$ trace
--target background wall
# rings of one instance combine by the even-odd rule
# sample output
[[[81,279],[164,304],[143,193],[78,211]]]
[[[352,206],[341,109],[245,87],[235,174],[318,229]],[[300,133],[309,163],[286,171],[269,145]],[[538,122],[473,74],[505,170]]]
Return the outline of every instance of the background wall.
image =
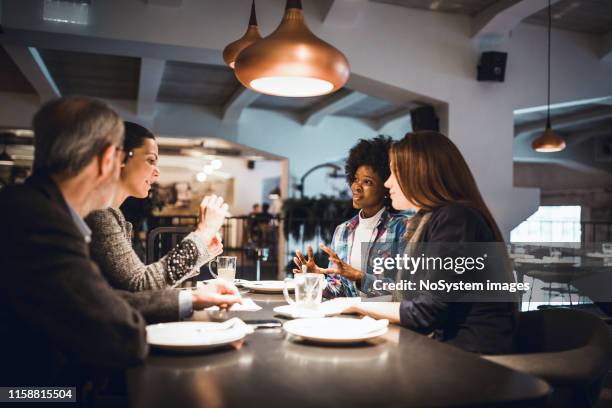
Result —
[[[539,190],[514,187],[512,165],[513,110],[545,104],[545,27],[522,24],[513,30],[508,40],[493,48],[509,53],[505,83],[480,83],[475,80],[478,56],[483,47],[471,39],[472,22],[470,17],[409,9],[376,3],[366,3],[362,18],[350,25],[338,26],[321,23],[322,2],[310,1],[304,3],[308,24],[315,33],[343,51],[351,63],[353,88],[358,90],[362,78],[382,87],[390,86],[398,90],[392,98],[402,99],[402,91],[439,101],[445,128],[464,154],[494,215],[506,233],[535,210],[539,203]],[[220,52],[226,44],[241,35],[248,17],[250,1],[184,1],[182,8],[148,7],[139,1],[118,1],[96,2],[96,17],[89,27],[61,27],[43,22],[31,13],[20,12],[20,8],[36,4],[36,0],[22,0],[19,7],[13,3],[3,9],[3,22],[12,27],[30,30],[59,31],[88,36],[93,41],[124,41],[123,47],[141,47],[143,52],[154,53],[141,45],[151,45],[163,55],[164,47],[174,47],[173,52],[200,61],[219,62]],[[319,127],[305,128],[284,115],[248,109],[236,125],[221,124],[216,114],[198,108],[159,105],[153,123],[156,131],[165,135],[189,135],[222,137],[288,157],[291,176],[298,177],[314,165],[343,157],[358,138],[374,136],[377,132],[364,124],[352,123],[347,119],[326,118]],[[612,64],[601,61],[597,56],[599,43],[597,37],[553,29],[552,74],[552,103],[612,95]],[[0,124],[23,124],[29,119],[30,104],[0,94]],[[268,34],[277,26],[285,3],[278,0],[259,0],[257,4],[261,33]],[[396,137],[403,135],[402,123],[386,131]]]

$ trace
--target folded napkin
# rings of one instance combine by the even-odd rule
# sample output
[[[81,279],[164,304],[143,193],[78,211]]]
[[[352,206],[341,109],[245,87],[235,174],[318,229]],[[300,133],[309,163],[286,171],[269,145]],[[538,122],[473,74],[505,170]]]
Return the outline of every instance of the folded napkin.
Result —
[[[372,318],[368,316],[364,316],[361,320],[364,324],[365,323],[368,328],[368,332],[371,332],[380,330],[386,327],[388,327],[389,323],[388,319],[383,319],[377,320]]]
[[[243,304],[235,304],[230,307],[229,310],[234,312],[239,311],[257,311],[263,309],[252,300],[253,299],[247,298],[243,298]],[[208,311],[215,311],[219,310],[219,306],[212,306],[204,310]]]
[[[317,337],[328,338],[355,338],[367,335],[384,329],[390,322],[386,319],[377,320],[366,316],[361,319],[339,318],[331,318],[328,320],[321,320],[317,322],[313,320],[309,320],[304,324],[313,323],[308,329],[309,334]]]
[[[239,318],[234,317],[220,324],[224,326],[219,330],[236,330],[241,331],[246,334],[250,334],[254,332],[254,329]]]
[[[321,303],[320,308],[326,315],[340,314],[350,307],[356,304],[361,302],[361,297],[338,297]]]

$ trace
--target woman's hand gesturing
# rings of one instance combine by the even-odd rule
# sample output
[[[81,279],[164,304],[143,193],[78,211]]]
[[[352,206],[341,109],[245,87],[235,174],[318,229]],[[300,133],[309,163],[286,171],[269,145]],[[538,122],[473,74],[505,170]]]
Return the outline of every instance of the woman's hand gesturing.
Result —
[[[205,196],[200,205],[200,212],[198,224],[196,232],[200,233],[207,245],[209,245],[211,241],[220,229],[226,217],[230,215],[228,209],[229,209],[228,204],[224,202],[223,198],[219,196],[213,195],[211,196]]]
[[[322,273],[333,273],[338,274],[345,277],[350,280],[355,281],[363,279],[363,273],[340,259],[336,252],[335,252],[330,248],[320,243],[319,248],[329,256],[329,260],[334,265],[330,268],[324,269]]]

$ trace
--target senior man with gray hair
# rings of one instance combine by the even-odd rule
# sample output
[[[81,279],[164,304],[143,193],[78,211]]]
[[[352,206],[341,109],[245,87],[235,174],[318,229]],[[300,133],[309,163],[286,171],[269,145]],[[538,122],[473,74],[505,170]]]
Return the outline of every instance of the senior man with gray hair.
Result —
[[[90,379],[86,374],[90,369],[123,368],[142,362],[147,353],[145,323],[176,320],[198,309],[213,305],[230,305],[241,300],[234,285],[217,281],[197,291],[170,290],[129,293],[112,289],[89,258],[88,245],[90,232],[83,219],[90,211],[106,207],[112,199],[123,158],[121,148],[124,130],[121,118],[103,102],[83,97],[66,97],[50,101],[40,109],[33,119],[35,152],[33,174],[23,185],[9,187],[0,192],[0,227],[3,237],[0,253],[0,337],[3,343],[0,353],[2,364],[0,386],[56,385],[73,386]]]

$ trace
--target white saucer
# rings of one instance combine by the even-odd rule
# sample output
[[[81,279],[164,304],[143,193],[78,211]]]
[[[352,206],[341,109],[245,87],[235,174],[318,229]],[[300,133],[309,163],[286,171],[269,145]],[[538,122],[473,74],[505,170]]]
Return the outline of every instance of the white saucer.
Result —
[[[265,293],[282,293],[285,286],[285,282],[278,280],[263,280],[261,281],[243,281],[242,286],[254,292]],[[293,291],[295,288],[295,282],[288,282],[287,284],[289,291]]]
[[[227,345],[244,338],[247,333],[243,327],[234,327],[227,329],[222,329],[222,323],[208,322],[189,322],[178,322],[154,324],[146,327],[148,344],[157,348],[178,352],[192,352],[213,349]]]
[[[300,307],[294,305],[288,304],[289,305],[278,306],[273,309],[274,312],[282,316],[294,319],[303,318],[318,318],[340,314],[340,312],[331,313],[320,308],[315,309],[311,309]]]
[[[357,297],[345,297],[341,298],[336,298],[321,303],[318,308],[315,309],[302,307],[292,304],[274,307],[274,312],[282,316],[295,319],[300,318],[317,318],[333,316],[340,314],[349,307],[361,301],[361,298]]]
[[[384,335],[388,330],[388,320],[376,320],[369,318],[360,319],[333,317],[331,318],[324,318],[302,319],[292,320],[284,323],[283,329],[288,333],[306,340],[319,343],[344,344],[358,343]]]

